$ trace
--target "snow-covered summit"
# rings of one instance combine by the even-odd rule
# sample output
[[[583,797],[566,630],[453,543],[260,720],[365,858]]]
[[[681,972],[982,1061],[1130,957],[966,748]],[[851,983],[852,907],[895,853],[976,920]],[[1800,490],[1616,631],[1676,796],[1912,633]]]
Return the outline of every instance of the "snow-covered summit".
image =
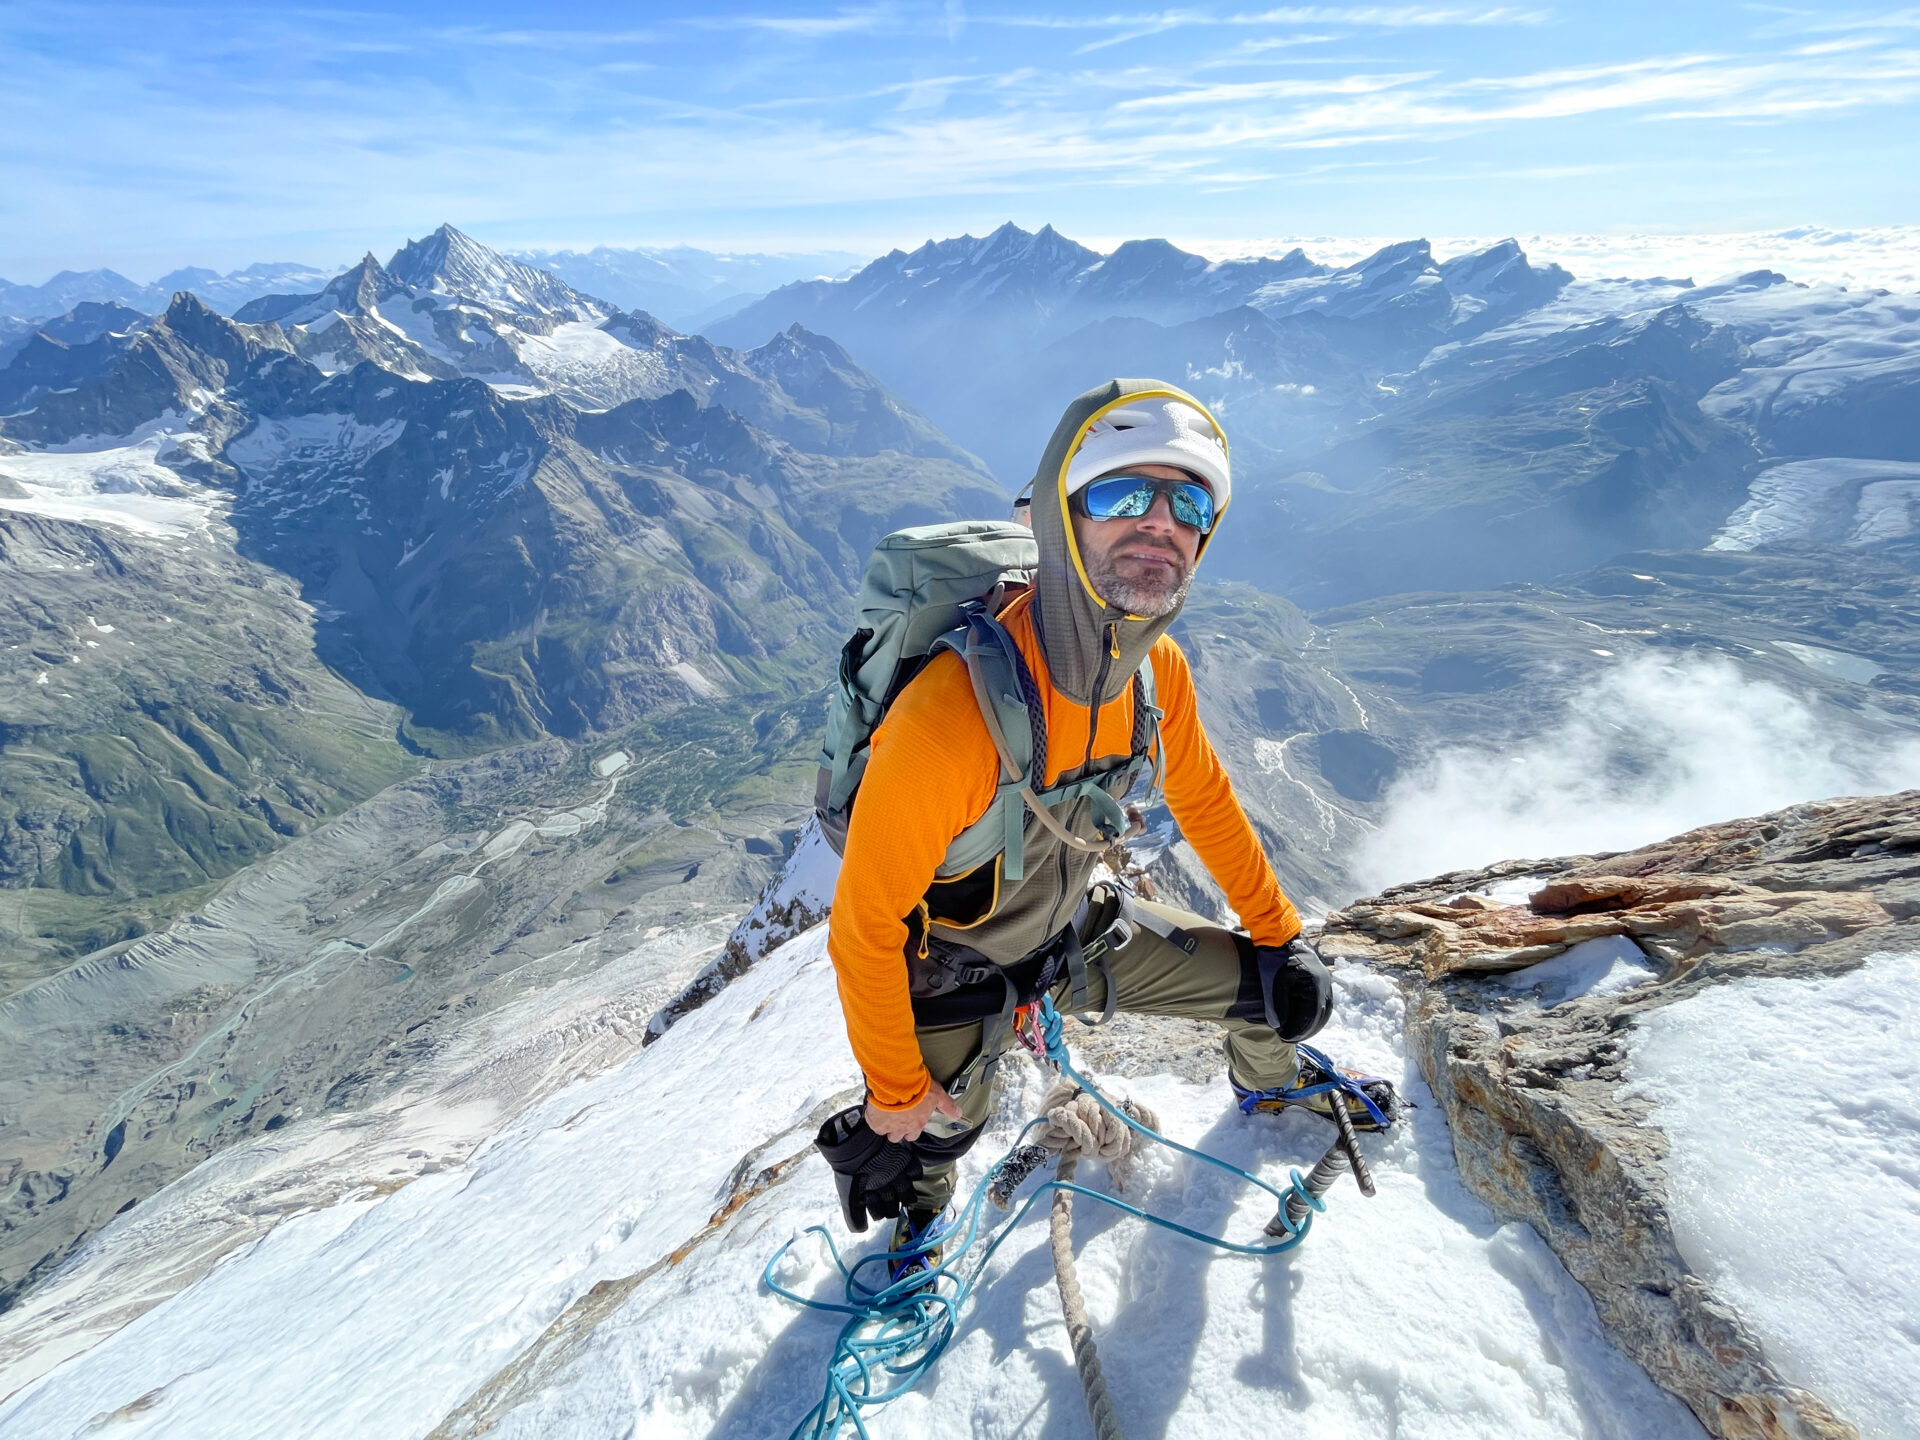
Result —
[[[412,379],[470,376],[508,387],[513,394],[543,390],[536,365],[522,352],[570,327],[590,331],[615,311],[608,304],[580,294],[554,275],[499,254],[446,224],[430,235],[401,247],[384,267],[371,253],[313,295],[268,295],[243,306],[235,315],[242,322],[274,321],[285,327],[297,353],[331,373],[367,360]]]
[[[555,322],[603,319],[613,307],[583,295],[550,271],[533,268],[489,248],[446,223],[425,238],[408,242],[392,258],[386,267],[393,280],[418,294],[432,294],[482,303],[514,315],[538,315]]]

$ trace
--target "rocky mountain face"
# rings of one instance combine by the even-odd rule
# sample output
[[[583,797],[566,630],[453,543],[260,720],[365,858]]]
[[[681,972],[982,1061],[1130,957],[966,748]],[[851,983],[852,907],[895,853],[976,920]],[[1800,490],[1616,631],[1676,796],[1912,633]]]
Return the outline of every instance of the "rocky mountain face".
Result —
[[[1397,887],[1329,915],[1320,941],[1324,954],[1390,970],[1409,991],[1408,1045],[1446,1111],[1463,1177],[1500,1214],[1529,1222],[1593,1296],[1609,1335],[1718,1436],[1746,1440],[1787,1436],[1837,1440],[1862,1433],[1831,1401],[1785,1378],[1736,1305],[1690,1263],[1676,1234],[1669,1140],[1653,1119],[1656,1097],[1629,1085],[1624,1057],[1653,1013],[1733,981],[1846,975],[1874,954],[1920,950],[1920,793],[1825,802],[1703,828],[1631,853],[1515,862]],[[1765,1116],[1728,1116],[1730,1125],[1767,1124]]]
[[[245,423],[242,415],[220,398],[230,376],[244,372],[270,352],[291,354],[291,345],[277,327],[236,324],[214,313],[189,292],[182,292],[161,319],[130,337],[105,335],[69,354],[69,367],[52,378],[64,383],[42,390],[33,406],[0,422],[0,435],[19,445],[58,446],[98,438],[128,437],[168,415],[205,427],[210,439]],[[32,357],[23,351],[14,364]]]
[[[722,406],[702,406],[684,390],[590,414],[553,400],[512,400],[476,380],[406,383],[369,364],[326,380],[299,364],[266,367],[240,394],[255,423],[223,452],[236,477],[232,517],[243,551],[295,576],[322,611],[321,651],[356,681],[409,707],[412,729],[498,740],[554,733],[577,737],[625,724],[666,703],[785,691],[833,646],[857,569],[871,543],[892,527],[976,510],[998,500],[977,472],[953,461],[910,458],[895,452],[817,456],[784,446]]]

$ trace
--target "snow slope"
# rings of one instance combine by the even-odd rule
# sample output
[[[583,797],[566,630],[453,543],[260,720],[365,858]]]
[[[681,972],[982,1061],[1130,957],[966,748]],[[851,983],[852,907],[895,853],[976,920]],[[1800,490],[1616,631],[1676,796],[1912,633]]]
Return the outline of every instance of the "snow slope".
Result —
[[[813,1223],[839,1224],[828,1174],[809,1144],[818,1121],[857,1093],[819,926],[788,943],[637,1056],[533,1106],[460,1163],[383,1195],[376,1186],[289,1218],[186,1289],[0,1404],[0,1435],[12,1440],[111,1432],[122,1436],[723,1435],[783,1436],[815,1399],[835,1325],[762,1292],[759,1269],[778,1244]],[[1402,1001],[1382,976],[1341,974],[1343,1007],[1324,1039],[1333,1053],[1399,1078],[1421,1109],[1376,1152],[1380,1195],[1370,1202],[1344,1184],[1301,1252],[1269,1262],[1223,1256],[1081,1203],[1081,1271],[1121,1415],[1135,1435],[1283,1433],[1297,1423],[1329,1436],[1698,1437],[1697,1423],[1603,1340],[1591,1303],[1528,1227],[1500,1223],[1460,1185],[1443,1119],[1401,1051]],[[878,1415],[878,1436],[1082,1435],[1085,1423],[1038,1222],[1003,1246],[976,1307],[930,1384]],[[1309,1117],[1245,1119],[1230,1107],[1223,1076],[1201,1086],[1162,1076],[1113,1084],[1154,1106],[1170,1133],[1274,1177],[1315,1158],[1328,1134]],[[1268,1217],[1243,1189],[1161,1150],[1139,1167],[1135,1198],[1186,1223],[1251,1240]],[[993,1129],[964,1167],[969,1184],[1001,1150],[1043,1086],[1032,1067],[1016,1062]],[[831,1276],[817,1242],[803,1242],[784,1279],[823,1296]],[[133,1212],[153,1225],[186,1181]]]
[[[220,491],[189,481],[161,462],[178,453],[182,459],[205,459],[189,448],[204,445],[203,438],[188,429],[189,421],[169,413],[126,439],[86,440],[48,450],[0,453],[0,509],[111,527],[150,538],[175,538],[205,530],[223,505]]]
[[[1634,1085],[1655,1104],[1653,1119],[1674,1140],[1668,1164],[1677,1242],[1689,1266],[1747,1319],[1784,1377],[1814,1390],[1860,1427],[1867,1440],[1900,1440],[1920,1434],[1920,1327],[1913,1320],[1912,1297],[1920,1293],[1920,1018],[1912,999],[1920,985],[1920,953],[1882,953],[1839,978],[1736,981],[1647,1014],[1629,1052]],[[1765,1124],[1726,1123],[1729,1116],[1766,1116]]]

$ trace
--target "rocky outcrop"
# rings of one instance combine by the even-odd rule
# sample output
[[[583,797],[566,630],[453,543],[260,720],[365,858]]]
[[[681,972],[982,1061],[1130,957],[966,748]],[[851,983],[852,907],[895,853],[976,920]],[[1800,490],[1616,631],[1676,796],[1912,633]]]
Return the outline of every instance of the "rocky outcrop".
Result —
[[[1709,826],[1631,853],[1508,864],[1395,888],[1329,915],[1321,943],[1325,954],[1394,968],[1408,989],[1408,1043],[1448,1115],[1461,1172],[1478,1195],[1505,1215],[1529,1221],[1591,1293],[1611,1338],[1694,1411],[1712,1433],[1730,1440],[1835,1440],[1858,1432],[1819,1398],[1782,1380],[1738,1312],[1689,1269],[1675,1241],[1664,1166],[1669,1142],[1649,1120],[1651,1101],[1624,1091],[1623,1048],[1638,1016],[1731,978],[1841,974],[1874,952],[1920,946],[1920,790],[1897,795],[1806,804],[1767,816]],[[1603,985],[1550,1006],[1527,1000],[1498,975],[1562,955],[1583,942],[1624,936],[1644,954],[1654,979],[1610,994]]]

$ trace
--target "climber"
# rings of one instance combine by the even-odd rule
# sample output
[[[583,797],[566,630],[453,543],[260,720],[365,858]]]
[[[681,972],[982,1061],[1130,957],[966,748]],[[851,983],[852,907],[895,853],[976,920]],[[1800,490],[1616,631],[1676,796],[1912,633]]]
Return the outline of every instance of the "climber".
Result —
[[[896,1277],[935,1263],[957,1156],[988,1114],[990,1070],[1013,1039],[1005,1017],[1045,992],[1063,1009],[1192,1017],[1220,1024],[1233,1091],[1248,1114],[1300,1104],[1328,1116],[1339,1094],[1357,1128],[1381,1128],[1393,1115],[1390,1084],[1362,1076],[1371,1106],[1337,1088],[1294,1048],[1326,1024],[1333,1004],[1330,978],[1279,883],[1200,723],[1189,662],[1168,633],[1232,495],[1227,446],[1217,422],[1196,399],[1160,382],[1114,381],[1076,398],[1056,426],[1032,484],[1031,523],[1040,558],[1033,586],[997,615],[1032,680],[1026,703],[1045,717],[1034,729],[1036,786],[1107,776],[1121,790],[1149,751],[1174,818],[1246,927],[1243,933],[1091,880],[1110,837],[1094,825],[1100,797],[1085,794],[1026,822],[1014,865],[1002,854],[953,879],[935,876],[952,843],[995,805],[1005,752],[981,711],[982,693],[959,653],[936,653],[885,709],[848,826],[827,940],[852,1048],[867,1080],[864,1145],[913,1141],[923,1147],[923,1173],[891,1182],[903,1198],[891,1249],[925,1254],[896,1264]],[[859,1186],[857,1159],[839,1177]],[[893,1214],[883,1194],[872,1212]]]

